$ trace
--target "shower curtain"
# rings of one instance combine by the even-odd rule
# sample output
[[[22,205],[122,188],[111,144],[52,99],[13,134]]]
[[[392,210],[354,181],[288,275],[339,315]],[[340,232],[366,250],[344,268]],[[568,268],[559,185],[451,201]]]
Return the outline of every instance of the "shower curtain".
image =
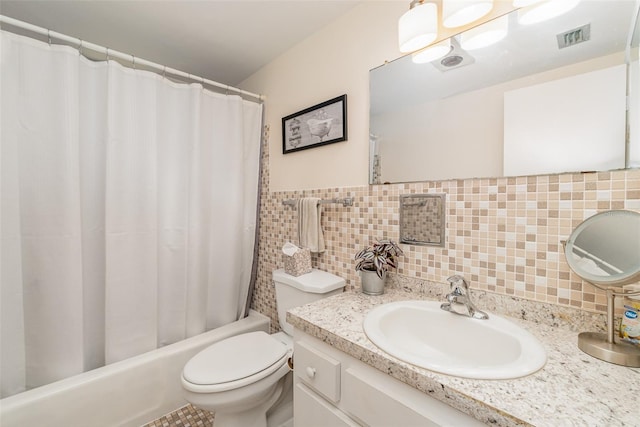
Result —
[[[2,31],[1,48],[1,176],[0,352],[2,397],[115,362],[200,333],[243,317],[251,273],[255,232],[262,111],[262,105],[233,96],[217,95],[197,85],[176,84],[154,73],[124,67],[114,61],[92,62],[70,47],[52,45]]]

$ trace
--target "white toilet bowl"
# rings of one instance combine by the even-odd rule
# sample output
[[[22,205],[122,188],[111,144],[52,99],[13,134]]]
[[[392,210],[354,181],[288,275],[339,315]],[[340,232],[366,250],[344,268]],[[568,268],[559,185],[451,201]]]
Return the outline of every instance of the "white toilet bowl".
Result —
[[[267,427],[266,413],[278,400],[283,393],[286,377],[290,370],[287,362],[292,353],[292,340],[284,333],[269,335],[262,331],[243,334],[223,340],[208,347],[189,361],[183,370],[182,381],[184,396],[187,401],[200,408],[215,412],[215,426],[232,427],[238,426],[249,427]],[[219,369],[211,369],[212,365]]]
[[[344,280],[330,273],[314,270],[310,273],[296,277],[288,275],[282,270],[275,270],[273,274],[275,284],[279,321],[284,332],[269,335],[264,332],[253,332],[231,337],[213,344],[196,355],[185,365],[182,375],[183,396],[191,404],[215,413],[215,427],[287,427],[292,425],[293,410],[292,397],[292,376],[287,362],[293,352],[292,327],[285,320],[286,310],[341,292],[345,284]]]

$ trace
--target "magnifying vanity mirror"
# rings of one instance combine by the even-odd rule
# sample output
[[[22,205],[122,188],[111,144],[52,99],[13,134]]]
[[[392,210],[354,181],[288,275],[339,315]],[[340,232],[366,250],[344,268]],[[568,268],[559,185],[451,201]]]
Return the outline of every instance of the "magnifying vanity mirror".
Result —
[[[640,101],[637,22],[638,2],[630,0],[583,0],[570,12],[547,21],[531,25],[520,25],[517,10],[498,18],[508,21],[508,35],[494,45],[478,49],[461,49],[464,33],[450,37],[451,50],[444,58],[421,64],[414,63],[410,54],[370,71],[370,184],[437,180],[498,177],[623,169],[640,166]],[[469,30],[477,30],[492,21]]]
[[[570,268],[584,280],[605,291],[607,295],[607,334],[588,332],[579,333],[578,344],[579,348],[586,353],[603,360],[625,366],[640,367],[640,347],[620,340],[615,333],[615,298],[640,295],[640,291],[628,291],[622,286],[640,281],[640,213],[626,210],[618,210],[599,213],[589,218],[577,226],[565,243],[565,257]]]

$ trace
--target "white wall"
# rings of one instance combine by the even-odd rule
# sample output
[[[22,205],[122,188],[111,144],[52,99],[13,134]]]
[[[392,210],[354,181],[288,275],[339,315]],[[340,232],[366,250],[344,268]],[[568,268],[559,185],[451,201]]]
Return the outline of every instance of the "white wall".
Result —
[[[369,70],[400,56],[397,46],[397,20],[407,9],[409,1],[376,1],[366,0],[319,32],[304,40],[256,73],[240,85],[244,89],[263,94],[267,97],[265,105],[266,124],[270,126],[270,191],[278,191],[367,185],[368,181]],[[348,140],[346,141],[283,155],[281,118],[345,93],[347,97]]]
[[[627,166],[631,168],[640,168],[640,82],[640,62],[636,57],[629,68],[629,84],[630,88],[628,121],[630,130],[629,153],[629,163]],[[637,56],[637,48],[635,53]]]
[[[402,182],[467,178],[474,177],[494,177],[502,175],[503,108],[502,91],[500,87],[493,86],[458,95],[413,106],[398,111],[388,112],[373,117],[372,132],[379,137],[379,152],[381,159],[381,182]]]
[[[504,105],[504,171],[506,176],[543,174],[561,171],[585,171],[619,169],[625,167],[625,146],[619,142],[625,139],[626,79],[626,64],[617,66],[505,92]]]

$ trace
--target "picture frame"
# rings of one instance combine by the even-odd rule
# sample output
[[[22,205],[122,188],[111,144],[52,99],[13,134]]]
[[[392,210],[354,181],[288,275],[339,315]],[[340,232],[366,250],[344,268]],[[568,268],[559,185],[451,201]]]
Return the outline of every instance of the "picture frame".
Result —
[[[294,152],[347,140],[347,95],[345,94],[329,100],[282,118],[283,155]]]

